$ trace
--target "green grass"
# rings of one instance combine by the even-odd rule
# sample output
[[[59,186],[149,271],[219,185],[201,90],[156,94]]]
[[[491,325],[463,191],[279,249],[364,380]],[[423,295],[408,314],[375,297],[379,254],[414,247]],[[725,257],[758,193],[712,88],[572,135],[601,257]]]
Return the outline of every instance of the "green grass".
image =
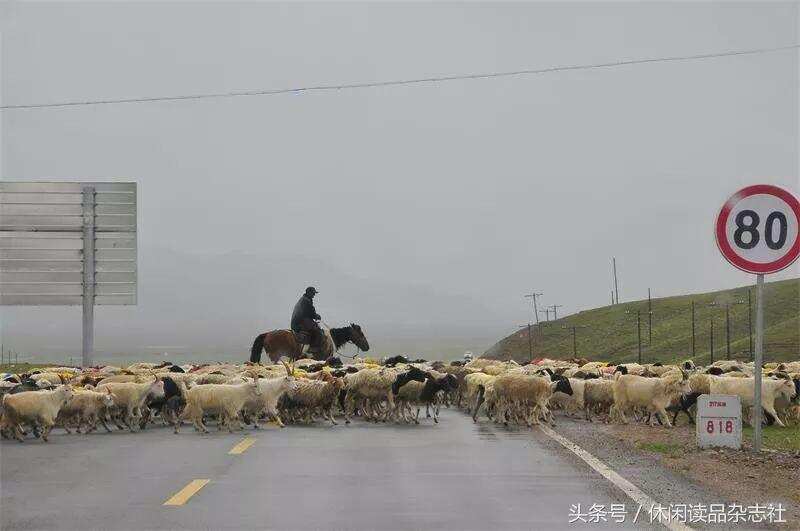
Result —
[[[710,362],[710,320],[714,320],[714,360],[726,358],[725,304],[730,303],[731,358],[749,359],[748,290],[752,290],[753,327],[755,324],[755,290],[752,285],[723,291],[652,299],[652,343],[648,344],[647,300],[630,302],[588,310],[540,325],[534,332],[534,358],[546,357],[561,359],[573,357],[572,331],[561,327],[578,326],[577,333],[577,356],[616,363],[636,361],[638,357],[636,315],[638,309],[641,313],[642,359],[644,363],[676,361],[689,358],[704,364]],[[765,330],[764,343],[765,361],[780,361],[800,359],[800,278],[765,284]],[[524,329],[502,339],[483,354],[486,357],[523,362],[529,360],[528,332]],[[691,301],[695,303],[695,356],[692,355]]]
[[[678,457],[683,454],[683,450],[681,444],[652,442],[650,443],[637,443],[637,448],[647,451],[659,453],[663,454],[669,457]]]
[[[770,426],[762,428],[762,443],[764,447],[776,450],[787,451],[800,451],[800,425],[796,425],[785,428]],[[743,426],[743,437],[751,441],[753,429],[748,426]]]
[[[0,364],[0,372],[21,373],[27,372],[35,368],[42,368],[56,365],[45,363],[38,364],[22,363],[15,364]]]

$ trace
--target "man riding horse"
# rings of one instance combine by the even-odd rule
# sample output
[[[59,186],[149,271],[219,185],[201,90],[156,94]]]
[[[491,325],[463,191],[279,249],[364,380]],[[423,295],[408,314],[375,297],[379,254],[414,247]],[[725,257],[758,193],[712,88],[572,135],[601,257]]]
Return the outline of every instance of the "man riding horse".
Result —
[[[313,287],[308,287],[303,294],[294,307],[291,319],[291,328],[297,337],[299,343],[308,344],[310,349],[319,349],[322,341],[323,333],[317,322],[321,317],[317,312],[313,304],[313,298],[319,292]]]

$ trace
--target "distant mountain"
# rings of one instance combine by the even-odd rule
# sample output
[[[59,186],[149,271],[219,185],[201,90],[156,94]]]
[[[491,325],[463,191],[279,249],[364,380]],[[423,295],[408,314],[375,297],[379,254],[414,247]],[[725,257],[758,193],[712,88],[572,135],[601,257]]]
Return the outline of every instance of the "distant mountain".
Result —
[[[755,289],[752,285],[729,290],[662,298],[652,300],[652,343],[650,339],[647,299],[584,311],[534,327],[532,346],[534,358],[546,357],[562,359],[574,356],[613,362],[629,362],[638,360],[637,321],[636,314],[639,310],[643,362],[669,361],[690,358],[705,363],[711,359],[711,329],[713,320],[713,348],[715,361],[727,357],[726,320],[726,305],[729,304],[731,357],[750,358],[750,340],[748,310],[748,290],[752,291],[752,320],[755,327]],[[765,331],[764,344],[765,360],[800,360],[800,278],[765,284]],[[484,353],[483,357],[522,362],[530,358],[527,330],[523,329],[500,340]],[[695,307],[695,355],[692,357],[692,300]],[[574,345],[572,327],[576,327]]]

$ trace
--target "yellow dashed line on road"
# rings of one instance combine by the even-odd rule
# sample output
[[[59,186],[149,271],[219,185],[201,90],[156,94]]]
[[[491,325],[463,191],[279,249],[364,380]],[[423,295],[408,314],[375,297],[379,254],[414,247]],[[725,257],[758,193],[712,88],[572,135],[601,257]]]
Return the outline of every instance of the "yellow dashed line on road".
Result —
[[[207,484],[209,483],[210,479],[197,479],[192,481],[186,486],[162,504],[165,506],[179,506],[183,505],[195,494]]]
[[[251,446],[253,445],[256,439],[252,437],[247,437],[241,441],[232,448],[228,453],[230,455],[237,455],[241,454],[245,451]]]

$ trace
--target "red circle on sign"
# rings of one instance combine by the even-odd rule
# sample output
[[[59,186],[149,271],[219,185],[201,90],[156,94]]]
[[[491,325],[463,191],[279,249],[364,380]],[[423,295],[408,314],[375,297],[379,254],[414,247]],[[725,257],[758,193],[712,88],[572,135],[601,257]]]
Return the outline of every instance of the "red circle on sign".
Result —
[[[715,234],[718,248],[729,263],[746,272],[757,274],[767,274],[777,272],[791,265],[800,255],[800,235],[797,236],[794,243],[783,256],[771,262],[764,263],[747,260],[736,253],[728,241],[726,235],[726,227],[728,218],[734,206],[743,199],[750,196],[760,194],[771,195],[779,198],[789,206],[800,224],[800,203],[793,194],[777,186],[761,184],[746,187],[733,194],[724,204],[717,217]]]

